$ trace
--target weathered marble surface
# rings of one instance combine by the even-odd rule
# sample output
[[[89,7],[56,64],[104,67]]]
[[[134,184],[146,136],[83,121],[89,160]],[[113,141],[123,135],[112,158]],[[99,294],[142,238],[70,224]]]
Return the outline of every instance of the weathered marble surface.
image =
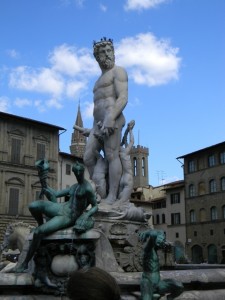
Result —
[[[180,300],[184,299],[209,300],[225,300],[225,268],[223,269],[208,269],[186,270],[161,271],[161,278],[179,278],[183,283],[185,287],[185,291],[180,296],[175,299]],[[0,278],[0,300],[49,300],[53,299],[60,300],[68,300],[68,298],[64,296],[42,295],[35,295],[33,288],[32,277],[28,274],[2,274]],[[112,272],[111,274],[116,278],[121,287],[123,300],[136,300],[140,299],[139,284],[140,282],[141,272],[129,273]],[[23,290],[29,290],[31,295],[23,295]],[[164,296],[161,300],[165,300]]]

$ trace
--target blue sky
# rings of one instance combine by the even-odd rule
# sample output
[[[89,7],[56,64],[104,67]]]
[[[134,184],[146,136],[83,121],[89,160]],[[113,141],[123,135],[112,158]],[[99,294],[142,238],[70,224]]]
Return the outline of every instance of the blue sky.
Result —
[[[224,14],[225,8],[225,0],[78,0],[0,0],[0,111],[11,113],[67,128],[67,132],[60,136],[60,150],[68,153],[79,100],[85,128],[92,126],[92,91],[94,83],[101,73],[92,55],[92,42],[105,36],[114,39],[117,64],[126,68],[129,79],[129,102],[124,111],[127,122],[135,118],[136,124],[134,129],[135,145],[139,144],[149,148],[149,183],[154,186],[183,178],[183,170],[176,157],[224,141],[225,83],[225,38],[224,34],[225,22]]]

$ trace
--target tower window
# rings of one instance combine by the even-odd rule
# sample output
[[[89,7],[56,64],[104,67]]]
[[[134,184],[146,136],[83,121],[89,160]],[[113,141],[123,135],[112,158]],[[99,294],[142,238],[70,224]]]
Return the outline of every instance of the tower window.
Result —
[[[143,156],[142,161],[142,176],[145,176],[145,159]]]
[[[133,172],[134,176],[137,176],[137,159],[135,156],[133,159],[133,169],[134,167]]]

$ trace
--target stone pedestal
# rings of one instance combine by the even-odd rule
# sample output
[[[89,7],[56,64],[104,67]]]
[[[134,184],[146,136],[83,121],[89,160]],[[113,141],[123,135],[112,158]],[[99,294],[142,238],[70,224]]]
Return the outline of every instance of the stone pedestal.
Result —
[[[38,288],[40,288],[47,293],[49,293],[53,290],[61,294],[63,294],[65,290],[68,277],[71,272],[83,268],[94,266],[96,261],[95,252],[96,245],[100,237],[100,232],[93,229],[79,235],[74,232],[72,227],[67,229],[58,231],[50,235],[43,239],[39,248],[35,254],[32,261],[33,267],[30,266],[29,273],[32,273],[34,278],[34,285]],[[28,244],[26,247],[27,251],[33,236],[32,233],[28,238]],[[24,252],[23,256],[27,254]]]

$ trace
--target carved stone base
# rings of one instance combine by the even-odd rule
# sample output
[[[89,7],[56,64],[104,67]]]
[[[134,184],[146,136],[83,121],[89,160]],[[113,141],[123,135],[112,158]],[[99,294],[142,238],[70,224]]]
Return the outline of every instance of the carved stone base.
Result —
[[[100,233],[95,230],[90,230],[85,233],[79,235],[75,234],[71,227],[67,229],[58,231],[53,234],[48,236],[42,240],[40,247],[33,257],[34,267],[33,273],[35,286],[42,289],[46,293],[64,294],[68,277],[71,272],[83,268],[87,268],[95,265],[95,250],[96,244],[100,237]],[[28,238],[32,241],[32,233]]]

